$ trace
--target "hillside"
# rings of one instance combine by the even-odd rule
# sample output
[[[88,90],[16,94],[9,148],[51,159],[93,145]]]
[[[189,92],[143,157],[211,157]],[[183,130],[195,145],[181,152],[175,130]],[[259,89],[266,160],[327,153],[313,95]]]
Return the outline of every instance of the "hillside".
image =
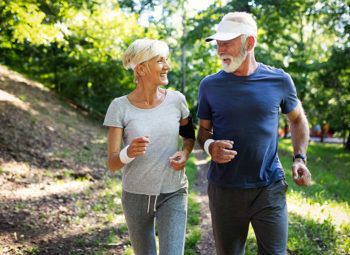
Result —
[[[106,131],[101,124],[90,120],[86,115],[67,102],[61,100],[42,85],[0,65],[0,254],[95,254],[99,252],[106,254],[120,254],[127,244],[125,225],[121,212],[120,197],[120,182],[106,171],[105,165],[106,147]]]

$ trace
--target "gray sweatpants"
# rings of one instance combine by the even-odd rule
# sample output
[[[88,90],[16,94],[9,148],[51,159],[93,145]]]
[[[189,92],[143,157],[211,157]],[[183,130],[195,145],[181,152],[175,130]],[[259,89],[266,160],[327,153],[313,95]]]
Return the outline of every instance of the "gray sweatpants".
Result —
[[[159,246],[159,255],[183,255],[184,251],[185,235],[187,212],[187,189],[184,188],[172,193],[161,194],[158,196],[152,196],[130,193],[123,190],[122,197],[122,203],[131,242],[135,255],[157,255],[155,236],[155,220],[158,228]]]
[[[208,188],[209,203],[212,216],[212,223],[217,255],[242,255],[245,251],[245,245],[249,228],[249,224],[251,223],[256,236],[258,247],[258,254],[265,255],[285,255],[286,251],[288,231],[288,218],[285,193],[288,186],[284,180],[282,180],[265,187],[252,189],[222,188],[210,182]]]

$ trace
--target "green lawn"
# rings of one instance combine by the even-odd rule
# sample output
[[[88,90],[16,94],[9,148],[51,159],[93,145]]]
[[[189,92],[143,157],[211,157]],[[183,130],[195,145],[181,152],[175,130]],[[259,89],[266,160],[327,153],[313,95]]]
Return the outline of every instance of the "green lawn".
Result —
[[[280,140],[279,151],[280,158],[286,173],[286,177],[289,187],[287,194],[289,217],[289,227],[288,254],[312,255],[317,254],[350,254],[350,210],[349,206],[350,196],[350,153],[343,150],[343,145],[311,143],[308,150],[308,166],[312,174],[313,181],[311,187],[299,187],[293,181],[291,176],[292,154],[291,140]],[[252,254],[256,254],[255,238],[252,229],[249,235],[247,247],[247,255]]]

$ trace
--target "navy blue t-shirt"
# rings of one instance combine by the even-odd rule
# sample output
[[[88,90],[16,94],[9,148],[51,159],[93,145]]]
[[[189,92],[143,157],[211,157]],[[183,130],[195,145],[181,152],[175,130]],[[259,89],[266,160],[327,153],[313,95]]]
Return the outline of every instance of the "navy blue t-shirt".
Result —
[[[236,157],[228,163],[220,164],[211,161],[208,176],[209,181],[222,187],[253,188],[265,186],[284,177],[284,171],[277,155],[278,141],[278,122],[279,108],[284,113],[288,113],[295,109],[298,103],[295,86],[290,76],[282,70],[259,63],[258,68],[254,73],[248,76],[238,76],[222,71],[204,78],[201,82],[199,90],[199,97],[198,118],[205,120],[211,120],[213,124],[213,140],[234,140],[233,148],[237,153]]]

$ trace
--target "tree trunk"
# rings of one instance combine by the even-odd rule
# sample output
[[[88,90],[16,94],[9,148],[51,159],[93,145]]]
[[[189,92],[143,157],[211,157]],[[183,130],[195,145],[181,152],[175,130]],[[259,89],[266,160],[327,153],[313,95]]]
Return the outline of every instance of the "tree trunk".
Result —
[[[350,131],[348,131],[348,134],[347,141],[345,145],[345,149],[350,151]]]
[[[181,54],[181,70],[182,74],[181,85],[181,91],[185,96],[186,78],[186,51],[185,38],[187,33],[186,28],[186,13],[184,5],[185,4],[184,2],[186,1],[183,1],[182,4],[183,15],[182,16],[182,25],[183,33],[182,37]]]

